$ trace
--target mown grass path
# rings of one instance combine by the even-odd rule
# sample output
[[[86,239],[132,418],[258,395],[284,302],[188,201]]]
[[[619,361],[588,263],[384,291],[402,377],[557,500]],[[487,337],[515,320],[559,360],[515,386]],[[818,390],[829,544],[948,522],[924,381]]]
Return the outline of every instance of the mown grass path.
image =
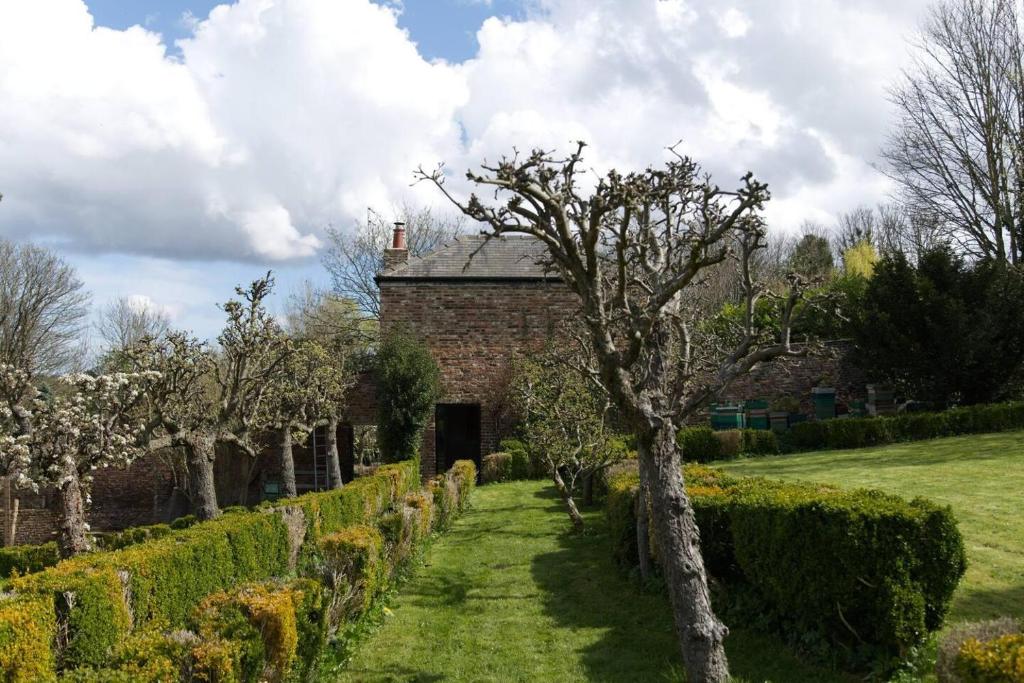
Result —
[[[840,486],[880,488],[907,498],[919,496],[952,506],[965,540],[969,563],[968,570],[954,598],[950,620],[975,620],[1007,615],[1024,618],[1024,432],[964,436],[846,451],[826,451],[760,458],[713,464],[736,474],[832,483]]]
[[[665,594],[641,592],[613,566],[600,512],[586,512],[588,531],[583,535],[567,534],[568,520],[550,485],[543,482],[520,482],[480,487],[474,494],[472,508],[428,550],[425,563],[403,587],[383,625],[358,647],[353,661],[337,681],[665,681],[682,679],[671,620]],[[829,681],[834,677],[799,663],[774,641],[735,631],[727,643],[733,670],[743,681]]]

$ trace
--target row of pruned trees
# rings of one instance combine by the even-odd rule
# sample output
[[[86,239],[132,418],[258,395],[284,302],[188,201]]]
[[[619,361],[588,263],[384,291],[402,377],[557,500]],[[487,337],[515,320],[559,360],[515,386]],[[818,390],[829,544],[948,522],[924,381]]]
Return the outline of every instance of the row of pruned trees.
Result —
[[[135,320],[120,344],[112,348],[93,371],[55,377],[49,369],[59,367],[62,356],[43,343],[7,344],[0,368],[0,473],[16,486],[52,488],[56,492],[61,555],[70,556],[85,550],[89,545],[85,515],[92,475],[101,468],[126,465],[149,452],[179,452],[184,462],[184,490],[200,520],[220,514],[213,471],[218,451],[228,449],[254,463],[269,444],[278,443],[284,494],[296,495],[292,444],[303,441],[317,425],[326,425],[331,486],[341,486],[341,471],[335,437],[346,392],[353,380],[352,364],[363,332],[353,306],[318,295],[295,297],[285,328],[265,306],[274,284],[270,273],[248,285],[222,306],[227,320],[214,345],[160,323],[159,330]],[[66,304],[35,313],[43,328],[64,321],[70,331]],[[4,294],[0,299],[4,310],[25,308],[24,296]],[[71,270],[52,256],[50,266],[71,277]],[[37,259],[44,251],[23,247],[23,253]]]

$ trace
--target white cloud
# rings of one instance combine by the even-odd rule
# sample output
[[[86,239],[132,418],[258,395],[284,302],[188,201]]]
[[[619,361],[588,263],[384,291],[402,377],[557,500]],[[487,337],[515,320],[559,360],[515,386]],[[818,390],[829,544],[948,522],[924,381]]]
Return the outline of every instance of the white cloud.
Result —
[[[125,251],[183,258],[290,259],[312,256],[319,245],[317,234],[330,222],[345,221],[406,191],[415,164],[435,162],[459,144],[453,111],[466,97],[465,87],[449,65],[426,63],[397,24],[393,11],[364,1],[252,0],[217,7],[181,45],[181,59],[168,56],[159,36],[136,26],[124,32],[95,27],[81,0],[0,2],[0,169],[5,197],[0,232],[17,237],[49,235],[83,249]]]
[[[730,7],[716,16],[718,27],[727,38],[740,38],[746,35],[750,29],[751,23],[748,17],[741,11],[734,7]]]
[[[364,216],[367,206],[389,206],[411,193],[421,201],[440,201],[426,186],[409,187],[413,168],[446,160],[457,189],[462,169],[517,148],[564,147],[579,137],[592,143],[586,159],[596,169],[656,164],[677,139],[727,187],[749,169],[773,186],[770,220],[786,228],[808,217],[827,221],[840,211],[882,199],[888,185],[871,167],[890,121],[884,93],[906,56],[905,42],[928,0],[735,0],[725,5],[707,0],[527,0],[524,20],[489,18],[478,30],[479,53],[463,65],[425,60],[396,20],[402,3],[361,0],[243,0],[215,8],[208,17],[182,16],[192,35],[169,51],[160,36],[137,26],[123,31],[95,27],[83,0],[0,0],[0,235],[58,243],[98,262],[114,254],[144,255],[164,265],[146,279],[159,294],[158,276],[173,288],[184,281],[165,266],[177,260],[192,278],[203,270],[196,262],[220,260],[266,264],[306,260],[321,248],[323,227]],[[112,276],[90,268],[105,293],[116,289]],[[205,287],[195,297],[224,298]],[[181,316],[194,315],[194,306],[181,305]]]

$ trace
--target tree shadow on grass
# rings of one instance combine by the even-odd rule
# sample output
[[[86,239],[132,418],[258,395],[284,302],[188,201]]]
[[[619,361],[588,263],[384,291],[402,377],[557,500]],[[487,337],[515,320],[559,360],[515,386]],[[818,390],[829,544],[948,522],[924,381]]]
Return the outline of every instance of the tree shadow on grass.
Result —
[[[956,614],[961,616],[963,620],[972,621],[986,620],[1007,616],[1024,619],[1024,583],[995,589],[972,589],[962,585],[959,591],[955,594],[953,608]]]
[[[679,681],[684,677],[667,596],[663,593],[642,591],[620,572],[611,559],[611,547],[600,514],[589,513],[587,517],[589,532],[583,535],[564,533],[560,539],[561,550],[534,557],[531,571],[536,584],[541,590],[545,610],[560,625],[570,629],[601,629],[604,635],[581,654],[590,680],[602,682],[635,681]],[[805,665],[797,659],[777,640],[735,629],[726,644],[733,675],[737,680],[790,682],[815,681],[849,681],[847,677]],[[553,491],[546,494],[557,499]]]

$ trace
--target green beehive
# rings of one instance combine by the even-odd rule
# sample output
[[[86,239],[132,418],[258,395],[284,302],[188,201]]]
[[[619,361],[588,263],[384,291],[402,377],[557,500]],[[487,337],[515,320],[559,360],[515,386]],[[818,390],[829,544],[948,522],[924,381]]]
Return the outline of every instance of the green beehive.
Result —
[[[743,409],[741,405],[718,404],[712,406],[710,415],[712,428],[716,430],[740,429],[744,428],[745,423]]]
[[[828,387],[816,387],[812,389],[812,399],[816,419],[821,420],[826,420],[835,418],[836,414],[836,389]]]

